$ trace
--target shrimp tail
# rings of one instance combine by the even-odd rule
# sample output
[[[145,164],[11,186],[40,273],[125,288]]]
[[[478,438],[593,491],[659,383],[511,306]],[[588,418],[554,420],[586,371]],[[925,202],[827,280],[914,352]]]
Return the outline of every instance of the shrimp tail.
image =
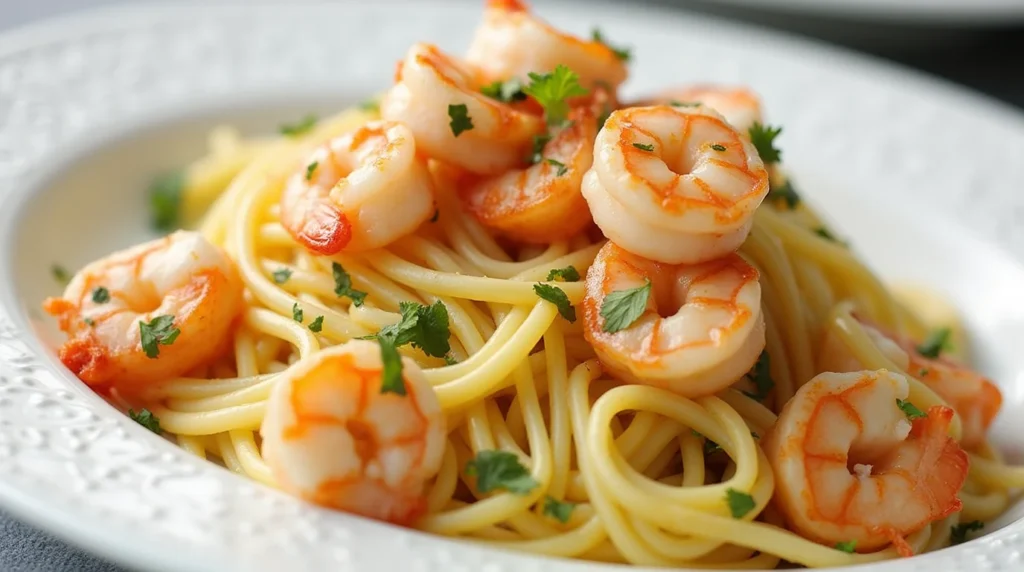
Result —
[[[921,484],[922,490],[931,491],[933,504],[935,508],[936,519],[944,518],[962,509],[962,502],[957,496],[963,481],[962,476],[967,474],[969,467],[969,456],[955,441],[947,435],[955,411],[949,407],[936,405],[929,408],[926,413],[926,417],[916,419],[913,424],[911,434],[929,445],[921,458],[921,467],[942,467],[937,470],[921,470],[924,480]],[[957,477],[951,480],[946,478],[949,474]]]
[[[331,255],[336,254],[345,248],[352,238],[352,226],[346,215],[334,204],[328,200],[318,200],[311,205],[308,214],[300,228],[296,229],[295,239],[311,251],[323,255]]]
[[[69,340],[60,348],[59,355],[61,362],[81,380],[91,386],[104,383],[109,379],[110,360],[104,349],[88,336],[79,336]]]
[[[487,0],[485,8],[503,10],[511,12],[528,12],[530,8],[529,4],[523,0]]]

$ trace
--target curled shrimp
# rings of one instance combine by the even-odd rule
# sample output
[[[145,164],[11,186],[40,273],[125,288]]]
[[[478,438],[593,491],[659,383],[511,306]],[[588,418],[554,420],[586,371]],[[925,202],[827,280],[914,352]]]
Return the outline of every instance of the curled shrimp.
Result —
[[[865,332],[883,354],[909,375],[927,385],[955,410],[962,422],[961,444],[968,449],[975,449],[983,445],[989,428],[998,414],[1002,403],[1002,396],[997,386],[984,376],[951,359],[941,356],[933,358],[922,355],[915,343],[908,338],[894,334],[858,318]],[[850,371],[861,369],[862,365],[839,340],[830,335],[823,347],[820,367],[834,371]]]
[[[302,166],[289,178],[281,198],[281,223],[294,239],[312,252],[324,255],[335,254],[342,250],[367,250],[383,246],[413,231],[433,213],[433,185],[424,161],[416,156],[416,145],[410,130],[395,122],[377,121],[368,123],[317,148]]]
[[[761,443],[776,475],[776,505],[785,515],[790,526],[805,537],[827,545],[855,541],[856,551],[868,552],[892,543],[903,556],[913,555],[904,537],[961,509],[958,493],[968,473],[968,456],[947,433],[954,410],[936,405],[911,423],[897,401],[907,399],[910,390],[906,379],[901,375],[881,370],[846,373],[822,373],[801,387],[781,412],[776,423]]]
[[[140,389],[143,385],[182,375],[211,361],[227,347],[235,320],[242,307],[242,283],[233,264],[224,252],[195,232],[178,231],[164,238],[115,253],[87,265],[74,276],[61,297],[47,299],[43,305],[45,311],[58,318],[60,328],[69,338],[58,351],[61,361],[83,381],[92,386],[115,386],[122,390]],[[156,355],[147,355],[142,333],[154,319],[168,315],[174,319],[165,329],[168,333],[177,329],[178,335],[155,345]]]
[[[587,275],[583,305],[584,334],[607,369],[621,380],[663,387],[684,396],[691,397],[713,394],[740,379],[756,362],[765,344],[765,327],[761,307],[761,294],[757,271],[734,252],[714,261],[693,265],[673,265],[651,261],[632,254],[609,241],[598,253]],[[613,333],[606,332],[602,308],[610,293],[644,286],[648,281],[651,288],[644,313],[628,327]]]
[[[569,116],[570,122],[558,131],[543,148],[536,164],[463,186],[460,192],[464,208],[482,224],[520,242],[545,244],[573,237],[593,221],[580,189],[582,178],[593,162],[593,143],[597,133],[596,114],[590,105],[573,109]]]
[[[561,32],[533,15],[526,3],[521,0],[488,0],[484,15],[484,20],[478,28],[467,53],[467,61],[481,69],[489,77],[506,80],[514,77],[527,82],[529,73],[546,73],[563,64],[578,74],[581,85],[587,88],[603,85],[612,90],[625,81],[628,71],[623,58],[605,44],[598,41],[586,40]]]
[[[438,400],[419,367],[409,358],[401,358],[405,395],[391,392],[382,393],[383,377],[379,346],[373,342],[356,340],[324,350],[294,365],[278,379],[270,397],[261,429],[263,455],[280,487],[289,493],[319,505],[402,525],[411,525],[426,512],[427,504],[423,491],[425,483],[440,471],[447,428]]]
[[[653,105],[662,104],[687,106],[698,103],[711,108],[718,112],[740,133],[746,135],[753,124],[762,122],[762,113],[760,100],[756,93],[744,87],[731,87],[711,85],[700,85],[666,90],[649,99],[642,101],[637,105]]]
[[[607,237],[628,251],[659,262],[691,264],[714,259],[736,250],[745,239],[753,222],[753,212],[768,192],[768,173],[752,144],[717,113],[705,106],[687,107],[654,106],[619,110],[612,113],[596,139],[594,165],[584,178],[582,190],[596,223]]]
[[[543,132],[544,124],[540,115],[531,111],[527,105],[504,103],[483,95],[479,90],[485,82],[481,73],[465,63],[458,62],[430,44],[415,44],[399,65],[395,84],[381,101],[381,115],[386,119],[403,123],[412,131],[422,152],[432,157],[479,174],[496,174],[520,165],[528,155],[534,136]],[[455,120],[464,111],[465,119]]]

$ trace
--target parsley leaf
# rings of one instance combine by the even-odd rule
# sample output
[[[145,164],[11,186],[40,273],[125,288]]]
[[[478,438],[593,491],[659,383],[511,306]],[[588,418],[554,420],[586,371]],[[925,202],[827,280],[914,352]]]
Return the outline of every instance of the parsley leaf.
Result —
[[[476,487],[479,492],[485,493],[500,489],[521,495],[527,494],[539,484],[532,476],[526,467],[521,464],[518,458],[514,453],[498,450],[481,450],[475,457],[466,464],[465,471],[467,475],[476,477]]]
[[[174,171],[157,177],[149,187],[150,213],[151,225],[153,229],[162,232],[169,232],[176,229],[179,223],[180,211],[183,190],[185,186],[186,179],[183,171]]]
[[[340,264],[336,262],[332,262],[332,272],[335,284],[334,292],[339,297],[347,297],[351,299],[354,306],[361,307],[367,294],[366,293],[352,288],[352,284],[350,276]]]
[[[280,133],[283,135],[291,137],[297,137],[311,130],[316,124],[318,120],[317,116],[313,114],[308,114],[295,123],[282,125],[279,129]]]
[[[834,545],[836,549],[847,553],[854,553],[856,547],[857,541],[855,540],[851,540],[844,542],[838,542]]]
[[[567,267],[549,270],[546,280],[548,281],[552,281],[560,279],[566,282],[575,282],[580,280],[580,275],[574,266],[571,265]]]
[[[801,198],[788,179],[778,186],[770,186],[767,198],[770,200],[785,202],[787,207],[791,210],[795,209],[801,202]]]
[[[297,302],[293,304],[292,310],[293,320],[301,324],[303,321],[304,312]]]
[[[141,344],[146,356],[152,359],[158,357],[159,353],[159,345],[172,345],[180,333],[180,329],[173,327],[174,316],[170,315],[163,315],[154,318],[148,323],[139,321]]]
[[[714,144],[710,146],[713,150],[721,152],[726,151],[727,149],[724,145],[718,144]]]
[[[827,228],[822,226],[814,229],[814,233],[819,236],[829,241],[841,243]]]
[[[391,338],[387,337],[379,337],[378,340],[383,368],[382,369],[382,377],[381,394],[390,393],[394,393],[402,396],[406,395],[406,389],[402,373],[403,365],[395,344]]]
[[[450,340],[449,317],[446,306],[439,300],[428,306],[413,302],[400,302],[400,308],[401,318],[399,322],[382,328],[375,337],[379,339],[384,338],[391,339],[396,348],[411,343],[413,347],[421,350],[426,354],[433,357],[445,357],[450,351]]]
[[[908,400],[897,399],[896,402],[898,406],[904,413],[909,420],[913,420],[919,418],[923,418],[927,417],[927,414],[918,408]]]
[[[282,268],[277,270],[272,273],[273,281],[277,284],[283,284],[287,282],[290,278],[292,274],[292,270],[286,268]]]
[[[70,276],[67,270],[61,265],[53,264],[51,267],[51,273],[53,277],[59,284],[64,285],[68,284],[70,280]]]
[[[379,112],[379,102],[374,99],[369,99],[362,102],[358,105],[360,110],[374,113]]]
[[[310,181],[318,166],[318,161],[314,161],[307,165],[306,169],[305,178],[308,181]]]
[[[543,507],[543,514],[550,516],[563,523],[567,523],[576,504],[575,503],[560,501],[550,496],[546,496]]]
[[[449,366],[457,364],[459,362],[455,357],[450,354],[446,354],[443,359],[444,359],[446,365]]]
[[[668,102],[670,106],[679,107],[698,107],[702,104],[699,102],[685,102],[678,100],[672,99]]]
[[[308,326],[309,330],[315,333],[318,333],[322,331],[324,316],[320,315],[315,318]]]
[[[775,139],[782,131],[782,127],[776,127],[766,126],[756,121],[748,130],[748,134],[751,142],[754,146],[763,162],[767,165],[777,163],[781,161],[781,151],[774,146]]]
[[[448,114],[450,118],[450,127],[453,135],[457,137],[464,131],[472,130],[474,126],[471,119],[468,114],[468,109],[466,104],[451,105],[451,103],[448,107]]]
[[[967,533],[980,530],[984,528],[984,523],[978,520],[974,520],[966,523],[962,523],[951,527],[951,533],[950,540],[952,545],[956,545],[965,542]]]
[[[614,333],[627,328],[635,322],[644,313],[651,291],[651,283],[648,279],[643,286],[625,290],[615,291],[607,295],[600,309],[600,315],[604,319],[603,330],[608,333]]]
[[[755,385],[756,389],[756,393],[744,392],[747,396],[758,401],[762,401],[767,397],[769,392],[774,388],[775,384],[770,375],[770,357],[767,351],[763,350],[752,368],[746,375]]]
[[[94,303],[101,304],[109,302],[110,298],[109,290],[106,288],[101,286],[96,288],[92,291],[91,299]]]
[[[605,46],[610,49],[617,58],[625,62],[629,61],[631,57],[631,48],[618,48],[608,43],[599,29],[595,28],[592,31],[592,40]]]
[[[564,291],[559,287],[547,284],[538,283],[533,286],[534,291],[540,298],[553,304],[557,307],[559,314],[565,319],[571,323],[575,322],[576,318],[576,312]]]
[[[516,77],[504,82],[498,80],[481,88],[481,93],[496,100],[507,103],[527,100],[527,96],[523,89],[524,85]]]
[[[733,518],[738,519],[747,514],[756,507],[756,503],[752,496],[748,494],[729,487],[726,493],[726,500]]]
[[[544,160],[549,164],[557,168],[556,176],[562,176],[566,174],[568,170],[565,164],[554,159],[549,158]]]
[[[653,144],[649,144],[633,143],[634,147],[647,152],[653,152],[655,148]]]
[[[95,326],[95,321],[91,318],[87,317],[83,319],[83,321],[87,326],[91,327]]]
[[[703,445],[703,452],[706,457],[722,450],[721,446],[714,441],[705,437]]]
[[[530,157],[530,164],[536,164],[543,160],[542,152],[544,148],[551,139],[552,138],[550,134],[543,134],[533,136],[533,142],[532,153]]]
[[[159,418],[153,415],[149,410],[144,408],[137,412],[132,409],[128,409],[128,414],[131,419],[159,436],[162,432],[159,422]]]
[[[949,351],[951,347],[950,339],[952,331],[948,328],[941,328],[930,332],[922,344],[917,346],[917,351],[921,356],[934,359],[939,357],[942,351]]]
[[[533,97],[544,109],[548,125],[560,125],[566,118],[569,112],[568,97],[587,95],[588,91],[579,84],[579,76],[567,67],[560,64],[551,72],[546,74],[528,73],[531,84],[523,88],[524,92]]]

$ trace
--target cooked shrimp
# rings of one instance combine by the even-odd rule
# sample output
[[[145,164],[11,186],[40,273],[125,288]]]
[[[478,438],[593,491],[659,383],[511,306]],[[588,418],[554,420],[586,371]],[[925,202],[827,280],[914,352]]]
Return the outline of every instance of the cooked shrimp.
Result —
[[[462,187],[461,195],[465,209],[484,225],[521,242],[545,244],[570,238],[584,229],[592,220],[587,204],[580,191],[581,180],[593,161],[593,143],[597,133],[596,114],[589,106],[575,108],[569,115],[570,123],[559,130],[543,148],[536,164],[518,169]]]
[[[905,372],[927,385],[952,407],[961,418],[962,426],[961,444],[968,449],[974,449],[984,444],[988,429],[996,417],[1001,407],[1002,399],[1001,393],[995,384],[980,374],[946,357],[931,358],[921,355],[915,343],[910,339],[887,332],[877,326],[860,319],[865,331],[882,353]],[[829,338],[824,345],[820,367],[836,371],[852,371],[863,367],[838,340]]]
[[[731,88],[722,86],[705,85],[666,90],[647,100],[642,101],[637,105],[676,104],[681,104],[685,105],[699,103],[709,107],[721,114],[740,133],[746,135],[752,125],[756,122],[762,122],[761,104],[758,96],[749,89],[742,87]]]
[[[684,396],[693,397],[715,393],[741,378],[756,362],[765,344],[765,328],[761,307],[761,293],[757,271],[734,252],[714,261],[695,265],[673,265],[651,261],[632,254],[609,242],[599,251],[586,279],[586,295],[583,302],[584,334],[607,369],[622,380],[663,387]],[[611,293],[644,286],[649,281],[651,288],[644,313],[625,329],[612,333],[606,331],[602,308]]]
[[[410,50],[396,72],[396,83],[381,101],[381,115],[386,119],[403,123],[411,130],[421,151],[429,156],[480,174],[497,174],[522,164],[530,151],[533,136],[542,133],[545,125],[540,115],[531,111],[529,105],[504,103],[484,95],[479,91],[485,80],[477,70],[448,56],[430,44],[416,44]],[[464,107],[467,119],[456,128],[456,114]]]
[[[736,250],[745,239],[752,224],[754,211],[768,192],[768,175],[755,148],[716,112],[704,106],[690,107],[653,106],[619,110],[612,113],[596,139],[594,165],[584,178],[582,190],[595,221],[607,237],[628,251],[660,262],[692,264],[714,259]]]
[[[115,386],[126,392],[146,384],[178,376],[209,362],[227,348],[235,319],[242,306],[242,283],[233,264],[223,251],[195,232],[178,231],[164,238],[130,248],[89,264],[75,275],[60,298],[48,298],[43,305],[45,311],[58,318],[60,328],[70,339],[58,350],[61,361],[85,383],[95,386]],[[147,340],[152,325],[157,325],[159,341]],[[173,317],[173,323],[160,323],[153,320],[167,316]]]
[[[968,473],[968,456],[947,433],[954,410],[936,405],[911,423],[896,400],[906,400],[910,389],[904,376],[881,370],[846,373],[821,373],[801,388],[782,410],[775,425],[762,443],[776,476],[776,505],[785,515],[790,526],[807,538],[832,546],[840,542],[856,541],[857,551],[870,552],[892,543],[904,557],[913,555],[904,537],[961,509],[958,493]]]
[[[358,340],[323,350],[282,373],[271,394],[261,429],[262,453],[278,484],[286,491],[312,503],[402,525],[412,525],[427,509],[423,485],[440,471],[446,435],[446,423],[434,391],[415,362],[402,357],[402,373],[406,394],[382,393],[383,376],[379,345],[373,342]]]
[[[328,255],[344,250],[354,251],[378,248],[412,232],[434,212],[433,184],[424,161],[416,156],[416,144],[409,129],[398,123],[376,120],[319,147],[288,181],[281,199],[281,222],[295,240],[314,253]]]
[[[628,72],[624,59],[602,42],[582,39],[557,30],[533,15],[526,3],[521,0],[488,0],[484,15],[484,20],[477,30],[467,54],[467,61],[483,70],[490,77],[503,80],[515,78],[528,82],[528,73],[548,73],[558,65],[565,65],[579,75],[581,85],[589,89],[602,84],[613,90],[626,79]]]

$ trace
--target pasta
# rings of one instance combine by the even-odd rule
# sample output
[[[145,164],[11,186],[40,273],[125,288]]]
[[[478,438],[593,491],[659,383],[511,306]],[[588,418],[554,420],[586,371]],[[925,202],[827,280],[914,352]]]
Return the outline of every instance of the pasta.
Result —
[[[518,167],[531,148],[530,136],[513,143],[487,132],[493,101],[524,115],[515,129],[541,134],[558,110],[538,88],[502,95],[503,82],[493,84],[492,95],[459,96],[441,119],[443,133],[432,140],[420,133],[437,127],[403,109],[425,98],[414,85],[393,88],[380,104],[358,106],[280,137],[248,141],[226,126],[211,135],[210,154],[186,169],[179,214],[238,268],[240,309],[220,357],[201,359],[181,375],[103,383],[76,372],[125,409],[145,409],[145,419],[192,453],[271,486],[283,486],[276,464],[298,463],[282,437],[269,463],[267,425],[288,423],[274,404],[281,382],[335,346],[352,347],[352,360],[376,359],[377,344],[391,343],[436,399],[445,430],[416,437],[438,452],[407,523],[422,530],[542,555],[656,566],[741,569],[771,569],[787,562],[813,567],[851,565],[940,549],[963,539],[965,532],[1007,509],[1011,490],[1024,486],[1024,469],[1008,466],[983,437],[994,411],[968,415],[979,396],[945,399],[937,368],[963,368],[934,354],[934,365],[921,366],[929,351],[891,349],[900,339],[924,340],[930,332],[961,328],[946,312],[933,324],[874,275],[796,193],[772,154],[771,131],[756,121],[742,130],[724,126],[720,144],[700,148],[714,161],[729,153],[754,181],[759,168],[766,176],[762,191],[736,190],[737,213],[749,198],[749,225],[720,230],[692,224],[665,241],[644,234],[665,226],[630,206],[599,216],[597,204],[619,204],[621,193],[597,171],[621,139],[627,163],[658,153],[671,168],[672,121],[731,121],[728,98],[709,103],[720,112],[668,96],[642,108],[615,103],[614,87],[625,78],[622,51],[597,42],[550,57],[541,50],[564,50],[561,34],[534,19],[518,2],[494,1],[468,57],[496,80],[555,72],[561,55],[579,84],[562,99],[582,98],[557,119],[598,125],[601,131],[555,126],[547,137],[563,145],[538,156],[543,178],[525,168],[512,174],[555,198],[537,207],[525,205],[513,215],[480,213],[495,201],[522,200],[490,180]],[[956,411],[948,432],[967,449],[971,466],[957,492],[963,509],[946,511],[880,547],[811,537],[796,531],[778,492],[784,486],[771,443],[780,441],[780,413],[826,370],[896,373],[906,388],[899,407],[933,416],[949,403]],[[654,319],[655,328],[683,327],[654,306],[675,298],[659,292],[663,272],[690,285],[705,274],[681,278],[692,265],[736,255],[735,268],[750,268],[760,295],[743,344],[761,342],[746,362],[729,352],[720,387],[696,390],[712,377],[700,356],[679,358],[697,373],[658,378],[647,364],[614,365],[651,349],[646,338],[626,352],[615,346],[636,323]],[[373,163],[382,172],[401,161],[403,141],[416,140],[416,152],[445,160],[404,178],[386,204],[352,215],[350,244],[370,246],[325,252],[295,237],[308,212],[281,200],[297,184],[313,184],[342,152],[327,156],[323,144],[351,137],[382,119],[406,116],[409,128],[388,140],[389,163]],[[97,287],[116,297],[132,286],[75,278],[62,304],[46,303],[65,325],[82,317],[101,339],[109,317]],[[425,322],[432,308],[442,309],[449,337],[443,354],[417,343],[399,344],[382,333],[417,315]],[[167,354],[192,342],[184,322],[157,324],[156,312],[139,319],[142,346]],[[611,332],[608,305],[615,294],[642,295],[641,308],[653,312]],[[500,33],[545,35],[552,42],[517,60],[504,56]],[[653,264],[630,291],[613,273]],[[683,325],[713,320],[705,293]],[[417,202],[418,177],[430,177],[429,213]],[[399,76],[427,58],[444,56],[417,46]],[[713,325],[711,351],[724,352],[729,329]],[[392,236],[360,218],[373,215],[399,226]],[[405,377],[406,400],[420,399],[419,378]],[[615,291],[594,295],[602,272],[614,277]],[[426,401],[397,415],[432,417]],[[618,258],[606,238],[637,246]],[[471,121],[463,136],[457,133],[458,105]],[[600,59],[611,53],[614,70],[603,73]],[[859,364],[854,370],[822,367],[845,361]],[[91,296],[96,314],[77,302]],[[452,168],[467,153],[474,159]]]

